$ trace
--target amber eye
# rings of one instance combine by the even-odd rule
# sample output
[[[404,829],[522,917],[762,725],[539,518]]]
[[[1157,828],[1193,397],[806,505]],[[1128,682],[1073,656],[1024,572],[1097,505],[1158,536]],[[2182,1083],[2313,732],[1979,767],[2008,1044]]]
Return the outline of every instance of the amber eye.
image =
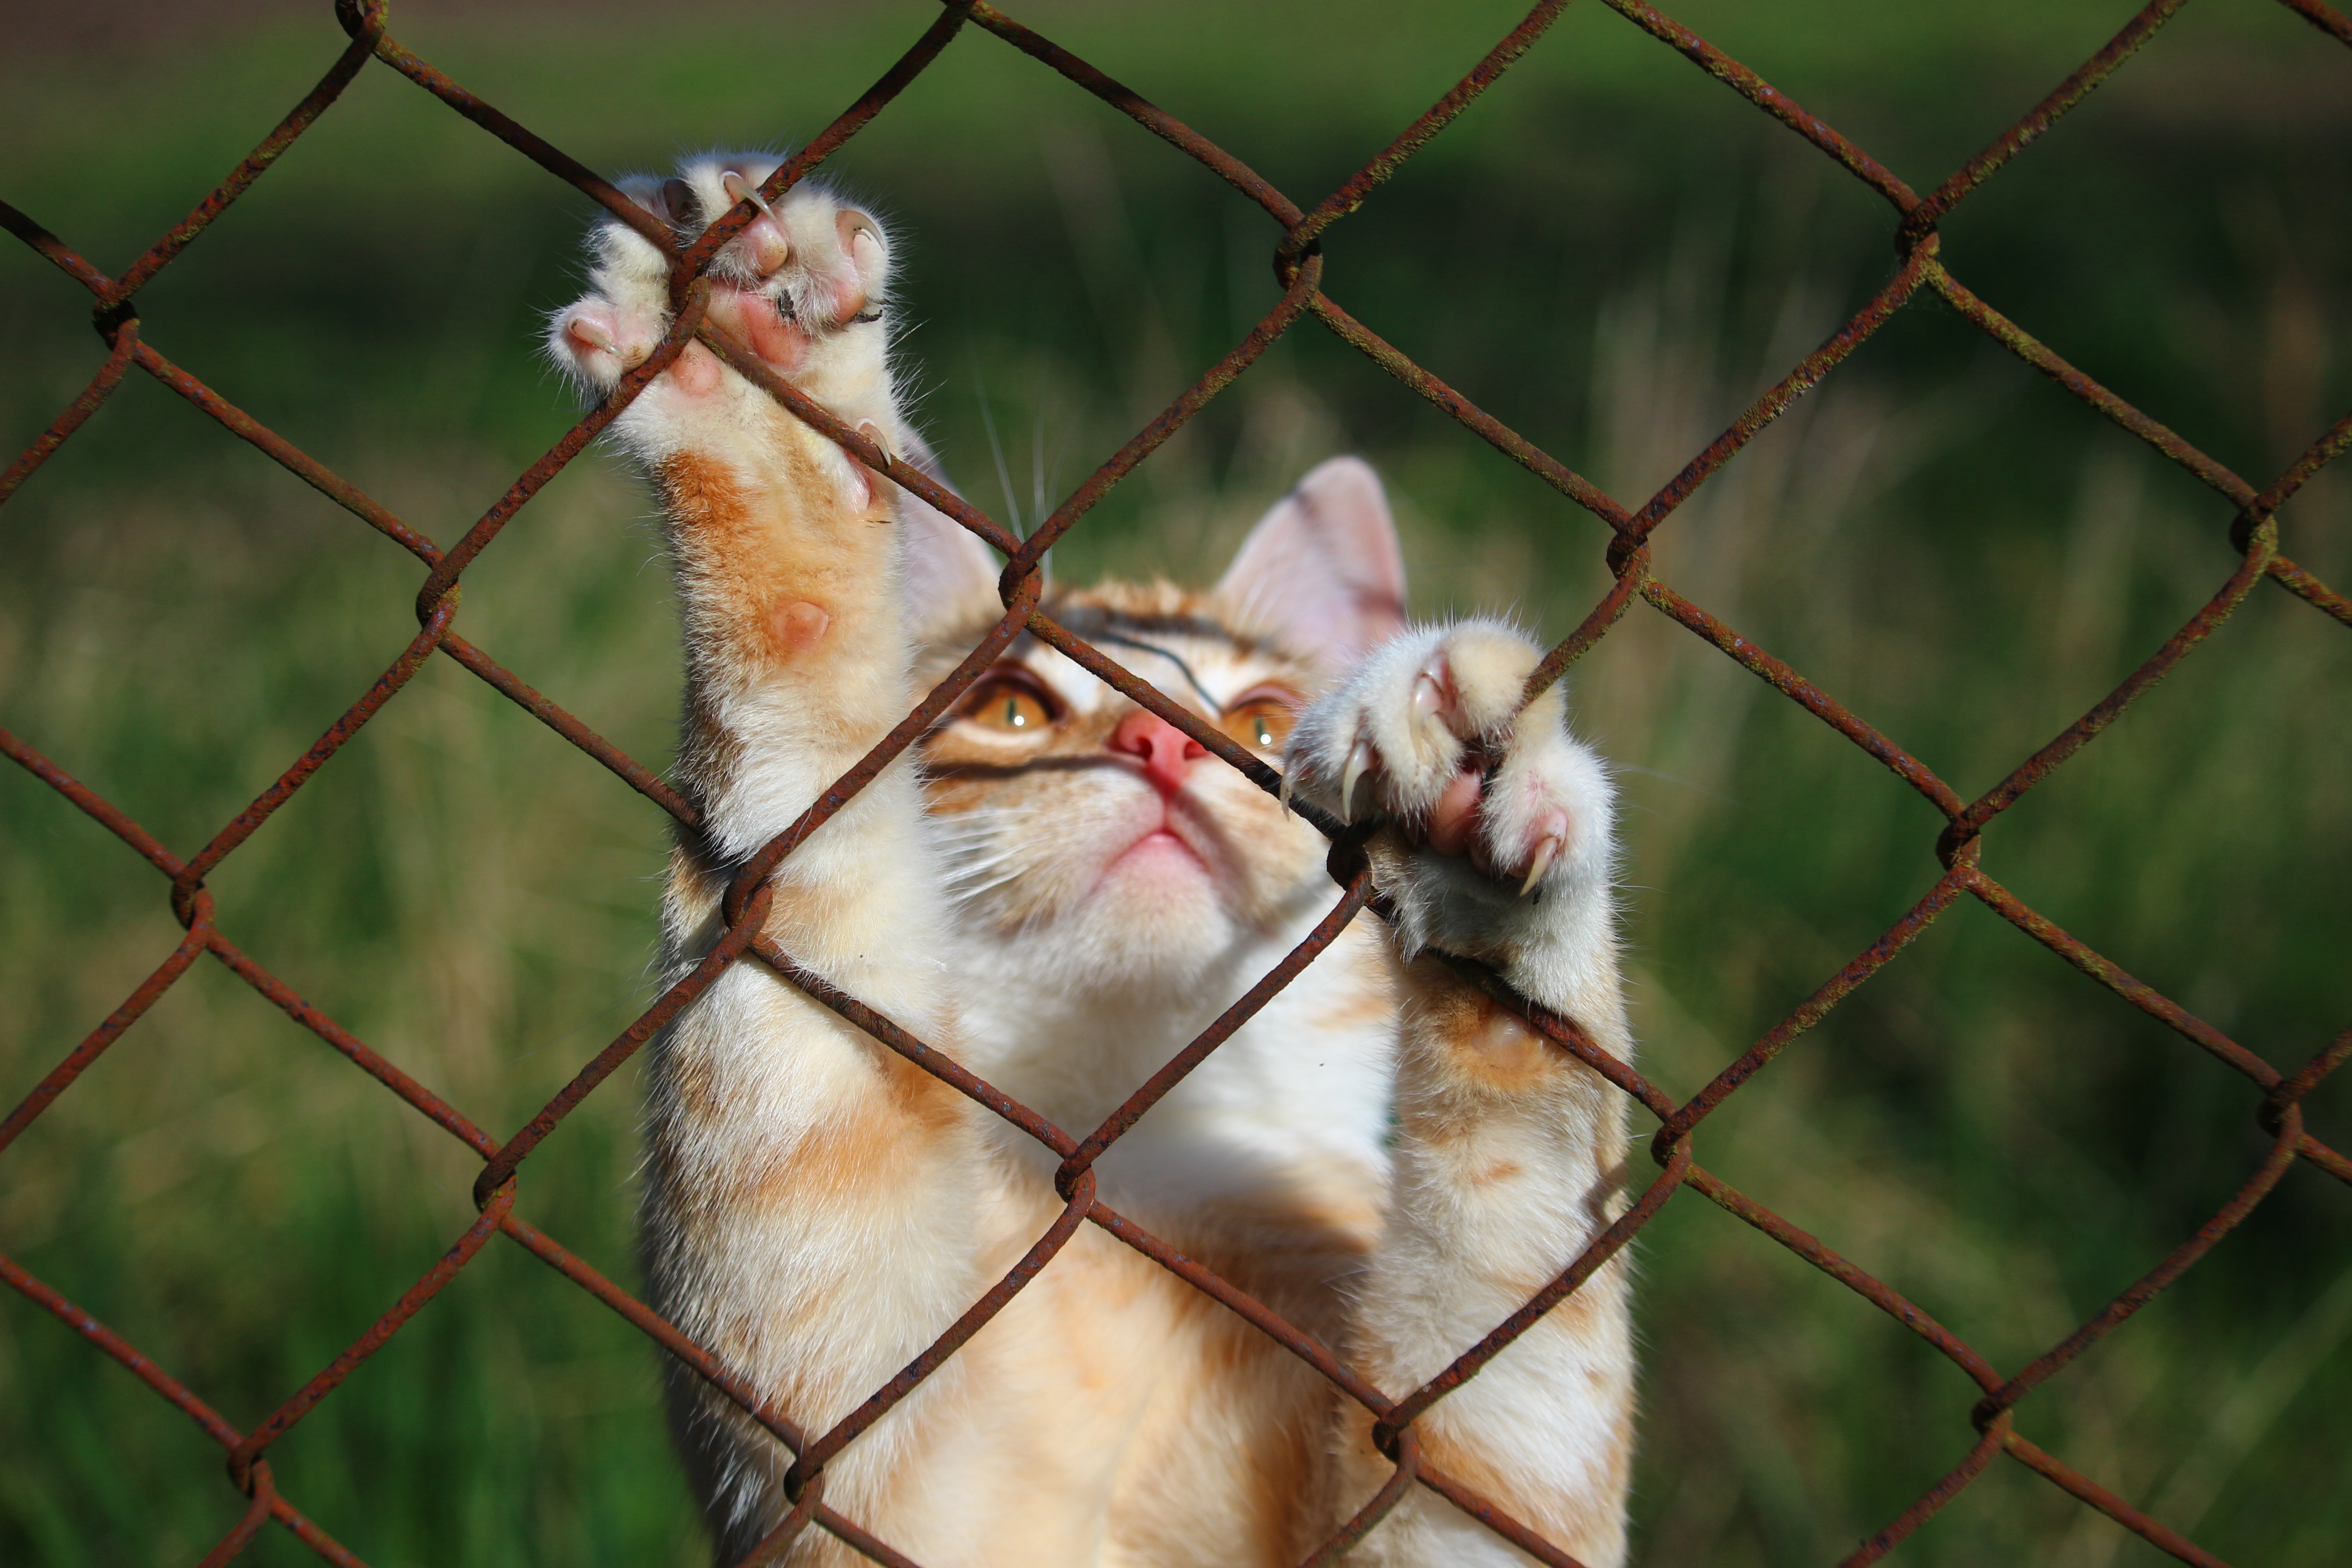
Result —
[[[1273,693],[1254,693],[1226,710],[1222,722],[1223,731],[1245,746],[1257,751],[1276,751],[1285,743],[1296,720],[1295,700]]]
[[[1041,692],[1025,682],[1001,677],[984,680],[967,697],[959,710],[961,716],[985,728],[1010,734],[1041,733],[1051,722],[1053,717]]]

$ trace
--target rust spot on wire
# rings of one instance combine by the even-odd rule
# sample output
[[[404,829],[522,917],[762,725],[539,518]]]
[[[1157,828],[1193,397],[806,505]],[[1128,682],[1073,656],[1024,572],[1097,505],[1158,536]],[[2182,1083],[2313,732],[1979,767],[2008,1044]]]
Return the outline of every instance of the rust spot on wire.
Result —
[[[1612,8],[1674,48],[1826,154],[1902,212],[1913,210],[1919,200],[1910,187],[1818,117],[1812,115],[1748,67],[1722,52],[1685,26],[1638,0],[1606,0]]]
[[[2155,0],[2139,13],[2111,40],[2035,107],[1906,214],[1901,232],[1907,238],[1926,233],[1962,198],[2043,133],[2063,114],[2103,82],[2184,4],[2186,0]]]
[[[2352,47],[2352,19],[2320,0],[2281,0],[2284,5],[2302,16],[2314,26],[2348,47]]]
[[[659,999],[576,1073],[573,1079],[505,1144],[490,1155],[473,1189],[476,1204],[487,1207],[529,1154],[584,1098],[707,988],[751,945],[765,920],[771,892],[764,885],[753,893],[730,926],[692,971],[667,989]]]
[[[1645,599],[1846,737],[1921,794],[1948,816],[1958,816],[1963,808],[1957,794],[1927,766],[1787,665],[1659,581],[1651,578],[1641,589]]]
[[[1997,1428],[1983,1433],[1963,1459],[1891,1522],[1839,1562],[1838,1568],[1863,1568],[1885,1555],[1979,1476],[2003,1444],[2009,1418],[2004,1413]]]
[[[1300,213],[1296,205],[1247,165],[1101,71],[985,4],[972,4],[968,9],[973,21],[1108,103],[1172,145],[1195,159],[1269,213],[1286,228],[1299,220]]]
[[[246,840],[401,689],[429,657],[457,605],[454,594],[443,601],[434,616],[393,664],[283,774],[226,826],[174,878],[175,895],[191,896],[212,868]]]
[[[1629,531],[1633,522],[1624,509],[1596,486],[1481,409],[1433,374],[1422,368],[1320,292],[1312,303],[1316,314],[1333,332],[1443,411],[1467,426],[1497,449],[1598,517],[1621,534]]]
[[[55,235],[13,205],[0,200],[0,227],[4,227],[103,300],[111,286],[111,279],[63,244]]]
[[[120,384],[138,348],[136,320],[120,324],[110,353],[87,387],[48,427],[0,476],[0,504],[5,504],[26,478],[83,425]]]
[[[2005,1447],[2011,1455],[2065,1490],[2138,1534],[2163,1552],[2198,1568],[2227,1568],[2220,1559],[2134,1508],[2112,1493],[2059,1462],[2012,1429],[2006,1435]]]
[[[1903,919],[1854,958],[1747,1051],[1727,1066],[1699,1093],[1668,1117],[1658,1131],[1654,1147],[1661,1160],[1669,1146],[1686,1136],[1697,1122],[1921,933],[1964,890],[1965,876],[1957,870],[1941,879]]]
[[[181,395],[311,486],[429,563],[440,558],[432,542],[350,484],[142,342],[133,349],[138,363],[168,388]]]
[[[1971,1416],[1981,1426],[2008,1412],[2023,1396],[2152,1300],[2240,1222],[2275,1184],[2294,1158],[2302,1130],[2300,1108],[2290,1107],[2282,1119],[2282,1128],[2268,1158],[2247,1184],[2187,1240],[2100,1312],[1979,1402]]]
[[[1643,538],[1722,465],[1885,324],[1912,297],[1928,273],[1938,242],[1930,235],[1915,249],[1896,274],[1847,323],[1747,409],[1730,428],[1696,457],[1634,517],[1628,531],[1634,539]]]
[[[444,630],[438,649],[474,673],[661,807],[682,825],[690,827],[699,824],[699,813],[649,770],[591,730],[584,723],[457,634]]]
[[[1007,564],[1003,579],[1007,584],[1033,572],[1052,544],[1108,493],[1110,488],[1179,429],[1255,361],[1309,307],[1322,271],[1320,257],[1310,257],[1300,266],[1283,296],[1236,347],[1202,375],[1198,381],[1096,470],[1037,527]]]
[[[2184,626],[2111,692],[1965,811],[1948,830],[1948,838],[1975,834],[1987,822],[2011,805],[2120,716],[2127,706],[2165,677],[2184,657],[2231,616],[2257,581],[2266,574],[2275,535],[2275,524],[2266,520],[2255,535],[2240,567]]]
[[[144,253],[110,286],[111,303],[128,299],[173,258],[273,164],[278,156],[337,99],[373,54],[382,26],[381,14],[367,22],[314,89],[292,110],[275,130],[241,160],[221,184]]]
[[[177,876],[184,864],[136,822],[12,732],[0,728],[0,754],[5,754],[118,837],[168,876]]]
[[[371,1328],[231,1449],[229,1462],[232,1478],[241,1481],[260,1453],[297,1424],[445,1287],[498,1231],[512,1201],[512,1188],[503,1190],[476,1221],[416,1284],[411,1287]]]
[[[255,1461],[245,1479],[250,1492],[250,1501],[245,1513],[226,1535],[201,1560],[197,1568],[222,1568],[241,1553],[258,1534],[270,1517],[276,1501],[274,1478],[267,1461]]]
[[[2242,479],[2166,426],[2075,367],[1979,299],[1938,265],[1929,274],[1929,283],[1941,297],[1998,342],[2065,390],[2243,508],[2251,503],[2255,493]]]
[[[1347,1521],[1302,1563],[1302,1568],[1325,1568],[1337,1563],[1391,1511],[1418,1477],[1420,1464],[1418,1437],[1409,1427],[1393,1442],[1395,1468],[1371,1498]]]
[[[1563,1271],[1485,1337],[1380,1419],[1372,1429],[1376,1443],[1394,1440],[1423,1411],[1482,1370],[1491,1360],[1588,1279],[1651,1220],[1685,1179],[1691,1163],[1687,1143],[1676,1143],[1662,1173],[1638,1200],[1590,1243],[1582,1253]]]
[[[1534,9],[1483,58],[1476,67],[1370,161],[1289,228],[1276,252],[1277,268],[1297,258],[1337,220],[1358,210],[1374,189],[1391,178],[1408,158],[1453,121],[1534,45],[1564,11],[1568,0],[1540,0]]]
[[[5,1149],[163,994],[194,961],[210,948],[208,910],[201,908],[187,934],[158,968],[63,1059],[0,1123],[0,1152]]]

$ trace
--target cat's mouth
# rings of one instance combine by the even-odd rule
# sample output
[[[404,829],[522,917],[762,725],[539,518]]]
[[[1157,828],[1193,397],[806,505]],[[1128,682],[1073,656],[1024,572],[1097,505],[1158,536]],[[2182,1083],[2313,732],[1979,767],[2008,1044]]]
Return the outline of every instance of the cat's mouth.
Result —
[[[1205,874],[1209,869],[1207,862],[1198,850],[1178,831],[1171,820],[1152,828],[1140,835],[1112,858],[1114,866],[1137,856],[1158,855],[1180,856],[1195,865]]]
[[[1108,860],[1104,874],[1110,876],[1129,868],[1146,873],[1154,883],[1167,879],[1193,878],[1214,881],[1214,870],[1209,859],[1183,831],[1173,810],[1163,810],[1160,821],[1148,826]]]

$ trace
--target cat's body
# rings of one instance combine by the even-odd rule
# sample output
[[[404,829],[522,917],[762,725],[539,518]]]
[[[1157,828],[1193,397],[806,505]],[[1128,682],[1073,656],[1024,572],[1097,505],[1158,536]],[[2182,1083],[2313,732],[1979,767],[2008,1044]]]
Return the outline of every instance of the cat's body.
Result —
[[[1492,623],[1403,630],[1402,567],[1378,482],[1360,462],[1335,460],[1270,513],[1214,590],[1121,585],[1050,597],[1055,616],[1270,760],[1328,810],[1389,816],[1370,850],[1402,930],[1364,917],[1114,1145],[1097,1168],[1102,1199],[1328,1342],[1394,1396],[1438,1372],[1549,1281],[1616,1212],[1621,1097],[1417,950],[1433,944],[1476,957],[1627,1055],[1610,916],[1609,788],[1597,763],[1568,738],[1556,693],[1513,717],[1536,650]],[[1290,950],[1335,901],[1321,836],[1195,742],[1024,636],[912,758],[887,769],[782,863],[765,930],[794,959],[1081,1136]],[[751,961],[736,963],[657,1040],[651,1058],[646,1256],[653,1304],[812,1433],[826,1429],[896,1373],[1012,1266],[1061,1213],[1049,1154]],[[1081,1226],[1052,1263],[961,1350],[825,1468],[824,1501],[925,1565],[1288,1564],[1305,1554],[1389,1476],[1362,1413],[1255,1328],[1094,1226]],[[974,539],[870,473],[694,345],[613,427],[660,490],[680,584],[689,680],[678,785],[704,812],[704,831],[675,855],[665,913],[670,973],[684,973],[718,936],[727,875],[860,757],[1000,616],[994,560]],[[1622,1561],[1633,1372],[1623,1264],[1613,1262],[1415,1426],[1424,1456],[1592,1565]],[[721,254],[710,316],[819,402],[899,454],[924,450],[896,404],[886,352],[887,241],[867,216],[803,185]],[[676,1417],[723,1563],[733,1563],[783,1515],[789,1452],[697,1379],[677,1379]],[[666,258],[620,224],[604,226],[592,295],[555,319],[551,349],[595,388],[645,358],[667,320]],[[1354,1556],[1366,1563],[1524,1561],[1444,1501],[1415,1488]],[[731,205],[771,163],[711,157],[632,194],[688,234]],[[806,1531],[793,1563],[855,1561],[838,1542]]]

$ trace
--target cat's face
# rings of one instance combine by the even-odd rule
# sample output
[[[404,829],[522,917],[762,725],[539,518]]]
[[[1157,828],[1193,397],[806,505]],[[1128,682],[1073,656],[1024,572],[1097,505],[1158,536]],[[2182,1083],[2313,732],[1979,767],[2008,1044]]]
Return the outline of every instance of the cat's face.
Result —
[[[1175,980],[1240,942],[1272,933],[1289,923],[1301,892],[1320,874],[1322,839],[1265,793],[1165,721],[1113,691],[1060,654],[1024,636],[971,690],[926,746],[934,817],[944,826],[956,891],[974,922],[1001,937],[1023,933],[1086,948],[1085,958]],[[1326,679],[1315,661],[1237,628],[1234,605],[1163,584],[1055,595],[1047,613],[1270,762],[1277,762],[1295,715]]]
[[[1181,986],[1219,958],[1276,935],[1329,896],[1322,837],[1234,769],[1049,647],[1024,636],[925,742],[932,808],[950,851],[952,882],[972,931],[1054,951],[1069,981],[1137,987]],[[1295,715],[1359,654],[1401,620],[1402,583],[1391,522],[1370,468],[1347,458],[1325,465],[1263,521],[1213,590],[1119,584],[1049,595],[1046,613],[1242,744],[1277,765]]]

